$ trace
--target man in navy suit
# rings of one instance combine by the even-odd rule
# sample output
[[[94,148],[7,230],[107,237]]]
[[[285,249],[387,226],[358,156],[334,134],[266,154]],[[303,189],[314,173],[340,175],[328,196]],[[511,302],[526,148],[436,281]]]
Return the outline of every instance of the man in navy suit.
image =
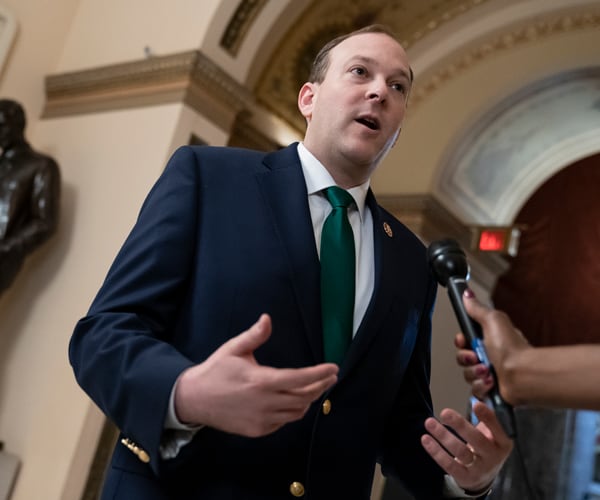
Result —
[[[70,344],[70,357],[78,382],[121,431],[107,475],[102,499],[221,499],[259,500],[296,498],[368,500],[377,461],[385,474],[398,477],[418,499],[484,497],[513,445],[485,404],[475,407],[480,424],[476,428],[453,410],[443,410],[439,422],[433,415],[429,389],[431,317],[437,286],[427,267],[425,249],[416,236],[377,204],[368,184],[371,174],[395,142],[403,120],[413,76],[405,51],[384,27],[372,26],[330,42],[317,56],[309,81],[299,91],[298,106],[308,125],[304,141],[272,153],[213,147],[180,147],[146,199],[133,230],[116,259],[87,316],[79,321]],[[357,253],[353,338],[340,365],[325,362],[321,319],[319,243],[324,220],[331,208],[322,191],[334,184],[349,191],[354,201],[348,211]]]

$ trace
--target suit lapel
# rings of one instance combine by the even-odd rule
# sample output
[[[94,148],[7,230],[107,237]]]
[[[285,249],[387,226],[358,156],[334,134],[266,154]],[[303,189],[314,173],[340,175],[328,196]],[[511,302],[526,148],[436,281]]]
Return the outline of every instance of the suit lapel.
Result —
[[[292,283],[301,314],[304,320],[304,325],[310,347],[316,363],[323,360],[322,334],[320,316],[320,269],[309,208],[306,184],[297,152],[297,145],[293,145],[265,156],[264,163],[269,170],[257,175],[257,180],[273,219],[276,233],[286,253],[292,277]]]

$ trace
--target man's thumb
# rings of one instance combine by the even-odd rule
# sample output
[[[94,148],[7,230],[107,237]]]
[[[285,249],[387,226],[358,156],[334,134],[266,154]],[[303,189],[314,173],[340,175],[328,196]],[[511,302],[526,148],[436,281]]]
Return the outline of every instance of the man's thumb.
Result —
[[[248,329],[230,340],[224,346],[232,355],[245,355],[253,353],[260,346],[267,341],[271,334],[272,328],[271,319],[268,314],[262,314],[257,321]]]

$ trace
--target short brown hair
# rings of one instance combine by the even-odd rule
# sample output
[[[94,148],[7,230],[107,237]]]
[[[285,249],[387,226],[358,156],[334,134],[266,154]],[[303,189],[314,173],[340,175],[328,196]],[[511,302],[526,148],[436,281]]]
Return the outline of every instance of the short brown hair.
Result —
[[[317,54],[312,64],[308,82],[314,83],[320,83],[324,80],[330,61],[329,55],[332,49],[347,39],[360,34],[369,33],[381,33],[389,36],[400,44],[400,42],[396,34],[386,26],[381,24],[373,24],[346,34],[341,35],[333,39],[324,45]],[[412,83],[414,77],[412,68],[410,68],[410,82]]]

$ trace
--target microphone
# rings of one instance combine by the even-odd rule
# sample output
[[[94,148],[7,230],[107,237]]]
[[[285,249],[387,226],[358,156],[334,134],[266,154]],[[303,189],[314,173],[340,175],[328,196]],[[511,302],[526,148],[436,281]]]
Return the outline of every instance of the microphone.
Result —
[[[498,419],[507,435],[513,439],[516,435],[516,426],[512,406],[505,402],[499,393],[497,379],[495,372],[489,361],[483,342],[483,333],[480,325],[467,314],[462,299],[463,293],[468,286],[469,268],[465,253],[456,241],[452,239],[445,239],[431,243],[427,250],[427,256],[430,267],[439,284],[447,288],[449,298],[462,331],[466,338],[472,350],[476,353],[479,360],[489,368],[495,383],[493,388],[487,393]]]

